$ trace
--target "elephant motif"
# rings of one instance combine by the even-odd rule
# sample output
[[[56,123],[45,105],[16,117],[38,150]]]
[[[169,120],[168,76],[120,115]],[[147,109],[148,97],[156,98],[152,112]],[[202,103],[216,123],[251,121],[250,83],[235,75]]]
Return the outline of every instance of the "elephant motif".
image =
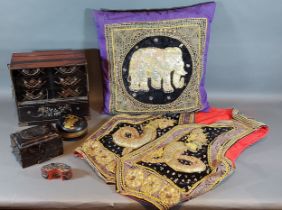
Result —
[[[185,79],[184,77],[187,73],[184,68],[184,63],[182,57],[182,52],[180,48],[176,47],[159,48],[151,47],[138,49],[132,56],[129,64],[128,79],[130,83],[129,90],[136,92],[140,91],[149,92],[149,79],[151,82],[151,86],[155,89],[162,90],[166,93],[170,93],[174,92],[174,87],[179,89],[185,87]]]

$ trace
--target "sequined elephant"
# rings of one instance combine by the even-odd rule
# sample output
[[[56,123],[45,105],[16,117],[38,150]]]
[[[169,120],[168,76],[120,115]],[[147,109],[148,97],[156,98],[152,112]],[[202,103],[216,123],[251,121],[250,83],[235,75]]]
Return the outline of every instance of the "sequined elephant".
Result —
[[[166,93],[170,93],[174,92],[175,88],[183,88],[185,85],[184,77],[187,73],[184,68],[184,64],[182,56],[182,52],[180,48],[176,47],[168,47],[163,49],[161,48],[148,47],[139,49],[133,54],[129,65],[128,80],[130,83],[129,90],[136,92],[140,91],[149,92],[149,81],[150,79],[152,88],[160,90],[161,89]]]

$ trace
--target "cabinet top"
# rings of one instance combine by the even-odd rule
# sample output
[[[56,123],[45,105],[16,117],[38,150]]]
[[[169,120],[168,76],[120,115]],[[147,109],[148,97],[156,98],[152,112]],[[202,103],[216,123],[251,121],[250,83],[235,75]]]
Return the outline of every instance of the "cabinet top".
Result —
[[[36,51],[24,53],[13,53],[12,56],[10,66],[10,70],[22,69],[43,68],[49,68],[62,66],[79,65],[84,65],[86,64],[85,51],[83,50],[51,50],[47,51]]]

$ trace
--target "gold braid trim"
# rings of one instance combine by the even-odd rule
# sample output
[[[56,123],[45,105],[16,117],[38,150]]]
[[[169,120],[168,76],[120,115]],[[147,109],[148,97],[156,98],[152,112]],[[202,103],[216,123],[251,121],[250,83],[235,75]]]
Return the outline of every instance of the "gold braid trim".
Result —
[[[248,118],[234,111],[233,116],[234,116],[234,120],[223,121],[209,125],[199,125],[195,124],[185,125],[180,125],[174,128],[169,132],[159,138],[158,142],[152,142],[133,152],[121,158],[118,164],[117,171],[117,191],[123,194],[140,198],[148,201],[160,209],[164,210],[168,209],[179,202],[193,198],[193,197],[208,191],[212,189],[233,171],[233,165],[231,161],[224,156],[225,153],[234,143],[258,129],[259,127],[264,126],[264,124]],[[208,146],[208,161],[212,171],[210,174],[197,182],[186,192],[181,188],[176,185],[170,180],[166,178],[166,179],[154,170],[147,167],[136,164],[138,162],[143,158],[148,156],[152,151],[160,149],[165,143],[174,132],[179,131],[180,135],[174,137],[174,140],[178,139],[190,132],[194,128],[199,128],[204,126],[213,127],[222,127],[231,126],[234,128],[218,137]],[[179,199],[175,198],[174,202],[168,201],[165,199],[160,199],[158,193],[150,193],[141,191],[147,188],[145,187],[136,188],[135,190],[128,188],[124,182],[124,176],[125,170],[129,170],[128,167],[138,168],[143,171],[146,177],[150,174],[158,177],[162,180],[169,183],[177,190],[181,193]],[[214,152],[218,155],[212,154],[212,144],[218,140],[222,142],[218,150]],[[234,132],[234,135],[230,138],[228,133]],[[197,190],[200,185],[202,190],[198,192]],[[224,168],[222,170],[218,171],[219,166]],[[209,179],[213,180],[212,184],[209,183]],[[224,135],[229,138],[231,139],[224,139]],[[239,133],[235,134],[238,129]],[[208,186],[204,184],[208,182]],[[215,176],[217,177],[214,181],[214,177]],[[202,189],[203,185],[206,186]],[[211,158],[215,157],[215,159]]]
[[[145,113],[180,112],[185,111],[190,112],[198,110],[201,108],[199,85],[201,80],[203,68],[203,55],[206,43],[207,26],[208,22],[206,18],[187,18],[183,19],[157,21],[119,24],[105,24],[105,34],[107,54],[110,66],[109,76],[111,81],[110,86],[111,90],[110,105],[110,111],[113,113]],[[128,93],[123,82],[122,72],[123,74],[122,65],[128,52],[132,49],[132,47],[142,40],[148,37],[148,33],[151,36],[167,36],[181,41],[189,51],[191,55],[193,69],[190,80],[186,87],[178,98],[169,104],[149,104],[138,101]]]

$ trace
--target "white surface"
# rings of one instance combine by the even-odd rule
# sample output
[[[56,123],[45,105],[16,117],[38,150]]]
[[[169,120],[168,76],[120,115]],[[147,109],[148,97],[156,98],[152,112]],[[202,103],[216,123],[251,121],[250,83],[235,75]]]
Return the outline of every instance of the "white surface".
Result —
[[[13,100],[9,97],[2,97],[0,100],[0,131],[1,141],[0,152],[1,156],[0,161],[1,168],[0,177],[0,208],[8,207],[13,208],[79,208],[110,209],[114,208],[122,209],[129,206],[140,209],[151,209],[151,207],[142,207],[140,203],[116,193],[114,185],[106,185],[85,162],[77,158],[73,157],[72,152],[83,141],[65,143],[65,154],[49,161],[41,164],[22,169],[11,152],[9,134],[18,130],[16,111]],[[221,101],[216,100],[218,103],[211,103],[219,107],[235,107],[245,114],[265,123],[270,126],[270,132],[267,137],[250,148],[241,155],[237,161],[237,170],[214,190],[202,196],[181,205],[179,209],[190,209],[203,207],[203,209],[275,209],[282,209],[282,178],[281,174],[282,146],[281,134],[282,104],[281,100],[276,100],[275,103],[268,101],[257,101],[253,102],[244,100],[229,100]],[[68,181],[54,180],[46,180],[40,177],[40,167],[50,162],[63,162],[73,167],[74,171],[74,178]],[[109,116],[101,115],[92,110],[92,119],[90,122],[90,131],[96,130],[99,126]]]

